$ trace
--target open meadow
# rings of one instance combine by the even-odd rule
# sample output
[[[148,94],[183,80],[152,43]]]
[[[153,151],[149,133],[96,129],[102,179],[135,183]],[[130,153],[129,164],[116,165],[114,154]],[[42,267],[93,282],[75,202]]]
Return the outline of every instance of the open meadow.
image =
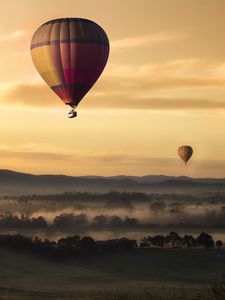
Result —
[[[121,300],[130,299],[223,299],[221,298],[212,298],[210,284],[214,278],[221,278],[225,268],[225,251],[216,249],[207,250],[203,249],[137,249],[130,253],[107,255],[101,255],[70,263],[57,262],[46,260],[30,254],[19,253],[1,249],[0,252],[0,291],[1,299],[21,300],[40,299],[46,300],[51,299],[117,299]],[[194,298],[196,297],[203,294],[202,298]]]

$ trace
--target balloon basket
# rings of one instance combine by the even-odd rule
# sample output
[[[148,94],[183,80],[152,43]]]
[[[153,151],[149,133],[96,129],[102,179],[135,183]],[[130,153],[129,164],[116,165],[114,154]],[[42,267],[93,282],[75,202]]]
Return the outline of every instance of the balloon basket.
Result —
[[[73,108],[68,114],[68,118],[73,118],[77,117],[77,113]]]

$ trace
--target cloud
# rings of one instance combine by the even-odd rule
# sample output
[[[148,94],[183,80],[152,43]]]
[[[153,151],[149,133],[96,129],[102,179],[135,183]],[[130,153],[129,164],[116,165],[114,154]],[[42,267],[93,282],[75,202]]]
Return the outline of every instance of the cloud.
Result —
[[[84,150],[80,151],[68,149],[53,148],[46,146],[44,147],[36,145],[25,147],[15,148],[0,147],[1,168],[13,169],[17,168],[18,171],[38,173],[46,173],[46,170],[52,169],[51,173],[58,173],[76,175],[94,175],[103,174],[107,175],[130,174],[134,175],[159,174],[166,174],[170,175],[174,174],[181,175],[184,170],[181,167],[181,162],[174,151],[174,157],[152,157],[151,155],[144,153],[138,153],[134,154],[130,152],[117,152],[112,154],[107,152],[94,151],[92,152]],[[199,159],[195,159],[191,161],[192,171],[187,175],[200,177],[211,176],[224,177],[225,160]],[[71,171],[71,165],[75,166]]]
[[[73,149],[60,147],[56,147],[46,144],[27,144],[15,147],[0,146],[0,156],[2,160],[6,158],[9,159],[14,159],[31,161],[33,159],[38,163],[45,160],[49,163],[59,161],[64,161],[70,163],[75,161],[79,164],[83,164],[84,160],[88,165],[92,164],[108,166],[113,166],[117,165],[119,167],[121,164],[126,165],[139,165],[151,167],[152,166],[156,166],[159,164],[168,165],[172,165],[180,162],[177,158],[177,154],[178,153],[174,152],[172,157],[159,157],[153,156],[148,153],[143,152],[139,152],[135,153],[119,150],[112,153],[106,152],[100,150],[96,151],[81,149]],[[205,166],[211,169],[215,167],[224,168],[225,160],[217,159],[218,160],[206,159],[195,159],[192,163],[201,167],[201,168]]]
[[[78,149],[74,149],[66,147],[56,147],[49,144],[31,143],[18,146],[10,146],[1,145],[0,150],[0,158],[1,168],[12,169],[16,169],[19,171],[37,173],[45,173],[50,171],[55,174],[88,175],[96,175],[101,174],[110,175],[127,174],[134,175],[157,174],[165,174],[172,175],[176,174],[180,175],[185,171],[188,176],[200,177],[211,176],[224,177],[225,160],[221,159],[200,159],[195,156],[191,161],[191,169],[185,170],[180,166],[184,166],[181,161],[177,156],[176,148],[172,153],[167,156],[163,155],[158,156],[154,156],[147,152],[143,152],[139,151],[134,153],[131,151],[118,150],[111,152],[98,150]]]
[[[153,91],[159,91],[171,89],[183,89],[190,88],[207,89],[212,88],[216,89],[221,88],[225,88],[225,80],[216,78],[192,77],[159,77],[153,77],[149,76],[137,78],[138,77],[128,78],[116,78],[112,76],[104,79],[98,86],[97,92],[99,91],[102,94],[111,94],[111,95],[120,93],[121,94],[127,94],[136,93],[136,96],[138,92],[143,93],[146,95],[146,91],[149,91],[149,95]],[[97,93],[97,98],[99,96]]]
[[[107,70],[102,77],[100,81],[101,85],[101,88],[115,90],[128,88],[139,89],[145,89],[153,90],[151,89],[161,90],[171,88],[184,88],[188,87],[211,88],[225,87],[225,76],[218,76],[217,68],[222,66],[215,65],[205,60],[194,58],[190,59],[175,60],[163,63],[142,65],[138,66],[120,65],[112,65],[108,66]],[[116,83],[116,89],[114,84],[114,83]]]
[[[115,97],[110,99],[101,99],[103,100],[95,99],[91,100],[83,105],[86,108],[92,107],[90,108],[104,109],[102,108],[109,109],[133,109],[138,110],[136,109],[151,110],[168,110],[191,109],[225,109],[225,102],[221,102],[212,100],[200,99],[195,99],[181,98],[177,99],[169,98],[155,98],[135,99],[132,97],[126,97],[122,96],[120,97]]]
[[[110,44],[112,50],[118,50],[122,49],[122,50],[136,47],[149,46],[157,45],[157,44],[173,40],[182,39],[186,37],[186,36],[178,34],[179,33],[174,33],[158,32],[160,33],[151,34],[142,36],[132,37],[122,39],[113,41]]]
[[[2,99],[3,103],[12,105],[16,106],[37,107],[49,107],[60,106],[60,101],[58,97],[44,84],[38,83],[34,84],[22,83],[14,83],[0,88],[0,95]]]
[[[8,33],[4,33],[0,32],[0,42],[9,41],[11,41],[18,40],[27,35],[26,31],[22,29],[14,31]]]
[[[74,156],[69,152],[65,152],[65,150],[61,148],[59,152],[59,149],[53,148],[51,146],[39,145],[28,144],[20,147],[1,147],[0,150],[0,154],[1,158],[11,159],[24,160],[31,161],[29,160],[42,161],[48,161],[46,162],[56,161],[67,160]]]
[[[22,151],[4,150],[0,150],[1,157],[3,157],[7,159],[10,159],[15,158],[21,160],[28,160],[45,161],[49,162],[54,161],[64,161],[68,159],[69,159],[70,156],[58,153],[48,152],[42,152],[38,151],[34,152]]]
[[[225,78],[217,71],[222,69],[222,65],[216,65],[201,59],[194,58],[190,59],[177,60],[159,64],[154,64],[139,66],[115,65],[109,66],[94,88],[90,91],[86,97],[87,101],[83,101],[81,107],[86,109],[90,108],[103,109],[136,109],[155,110],[202,109],[225,109],[225,104],[224,97],[213,97],[207,92],[209,91],[215,94],[220,90],[225,92]],[[2,104],[9,105],[29,107],[58,107],[62,107],[63,102],[43,83],[31,83],[18,82],[4,86],[0,86],[0,95],[2,100]]]
[[[107,152],[82,150],[74,150],[67,148],[55,147],[50,145],[36,144],[29,144],[21,146],[14,147],[0,146],[0,155],[1,159],[6,159],[10,160],[12,159],[28,161],[34,160],[38,163],[41,161],[45,161],[48,163],[60,161],[64,161],[70,163],[75,161],[79,164],[83,164],[84,161],[90,165],[91,164],[97,165],[99,164],[107,166],[120,166],[121,162],[125,165],[136,164],[146,165],[146,163],[150,164],[159,161],[163,161],[163,163],[169,163],[172,158],[156,158],[144,153],[135,153],[137,154],[123,152],[118,150],[112,154]]]
[[[90,91],[91,96],[99,98],[104,97],[108,100],[112,97],[117,97],[120,102],[127,98],[139,100],[141,104],[141,99],[152,99],[153,96],[158,99],[163,92],[165,94],[167,103],[170,100],[179,101],[185,98],[191,98],[199,103],[202,103],[204,98],[208,102],[210,102],[208,91],[218,92],[219,90],[225,89],[225,76],[218,75],[218,71],[214,68],[221,66],[217,64],[203,59],[195,58],[190,59],[184,59],[169,61],[164,63],[152,64],[148,64],[139,66],[131,65],[110,65],[97,83],[95,89]],[[201,97],[186,97],[186,95],[193,95],[194,91],[201,93]],[[223,103],[223,98],[220,99],[216,99],[216,107],[220,106],[219,102]],[[178,91],[181,97],[177,97]]]
[[[193,98],[151,97],[136,96],[129,91],[125,94],[124,91],[112,91],[112,93],[108,92],[100,94],[97,91],[96,96],[94,92],[91,97],[91,94],[88,99],[80,104],[85,109],[128,109],[158,110],[168,110],[191,109],[225,109],[225,101],[218,101],[206,99]],[[50,90],[41,84],[28,85],[22,84],[15,86],[4,94],[3,99],[3,103],[23,107],[40,107],[47,108],[56,107],[60,108],[64,103]]]
[[[27,146],[16,149],[0,147],[0,158],[2,168],[15,169],[16,165],[21,170],[32,170],[32,172],[38,171],[43,173],[49,168],[53,169],[57,172],[64,173],[71,172],[71,164],[75,164],[76,168],[73,168],[73,172],[80,172],[81,169],[83,174],[101,174],[104,170],[108,170],[110,174],[121,172],[126,172],[127,168],[141,167],[145,168],[146,166],[156,168],[159,164],[165,166],[171,165],[171,159],[159,158],[153,158],[147,155],[127,153],[120,153],[120,152],[112,154],[100,152],[81,151],[66,149],[60,149],[58,148],[54,149],[46,147],[25,147]],[[174,160],[172,159],[172,165]]]

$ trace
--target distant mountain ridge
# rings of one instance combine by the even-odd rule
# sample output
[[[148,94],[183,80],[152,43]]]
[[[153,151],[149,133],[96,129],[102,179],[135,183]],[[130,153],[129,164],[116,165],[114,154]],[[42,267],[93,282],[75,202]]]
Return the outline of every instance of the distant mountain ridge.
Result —
[[[206,183],[225,183],[225,178],[195,178],[184,176],[176,176],[158,175],[153,175],[137,176],[133,176],[119,175],[121,176],[116,176],[106,177],[109,178],[120,179],[124,178],[128,178],[135,181],[140,182],[145,182],[152,183],[161,182],[169,180],[189,181],[201,182]]]
[[[225,192],[225,178],[194,178],[183,176],[173,177],[175,176],[157,175],[135,176],[127,176],[123,175],[106,177],[100,176],[78,176],[56,175],[52,175],[48,174],[44,175],[36,175],[12,171],[13,170],[0,169],[0,195],[21,195],[33,193],[39,194],[44,193],[48,194],[78,191],[83,192],[105,192],[114,190],[121,191],[131,191],[150,193],[185,193],[220,192]]]

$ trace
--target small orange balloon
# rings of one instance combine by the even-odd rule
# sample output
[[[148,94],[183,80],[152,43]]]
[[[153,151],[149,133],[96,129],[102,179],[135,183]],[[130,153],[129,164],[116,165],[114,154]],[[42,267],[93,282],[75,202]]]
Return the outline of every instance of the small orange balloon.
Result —
[[[178,149],[178,154],[180,157],[185,163],[185,165],[186,165],[188,161],[191,157],[193,153],[193,151],[192,147],[187,145],[182,145],[184,146],[180,146]]]

